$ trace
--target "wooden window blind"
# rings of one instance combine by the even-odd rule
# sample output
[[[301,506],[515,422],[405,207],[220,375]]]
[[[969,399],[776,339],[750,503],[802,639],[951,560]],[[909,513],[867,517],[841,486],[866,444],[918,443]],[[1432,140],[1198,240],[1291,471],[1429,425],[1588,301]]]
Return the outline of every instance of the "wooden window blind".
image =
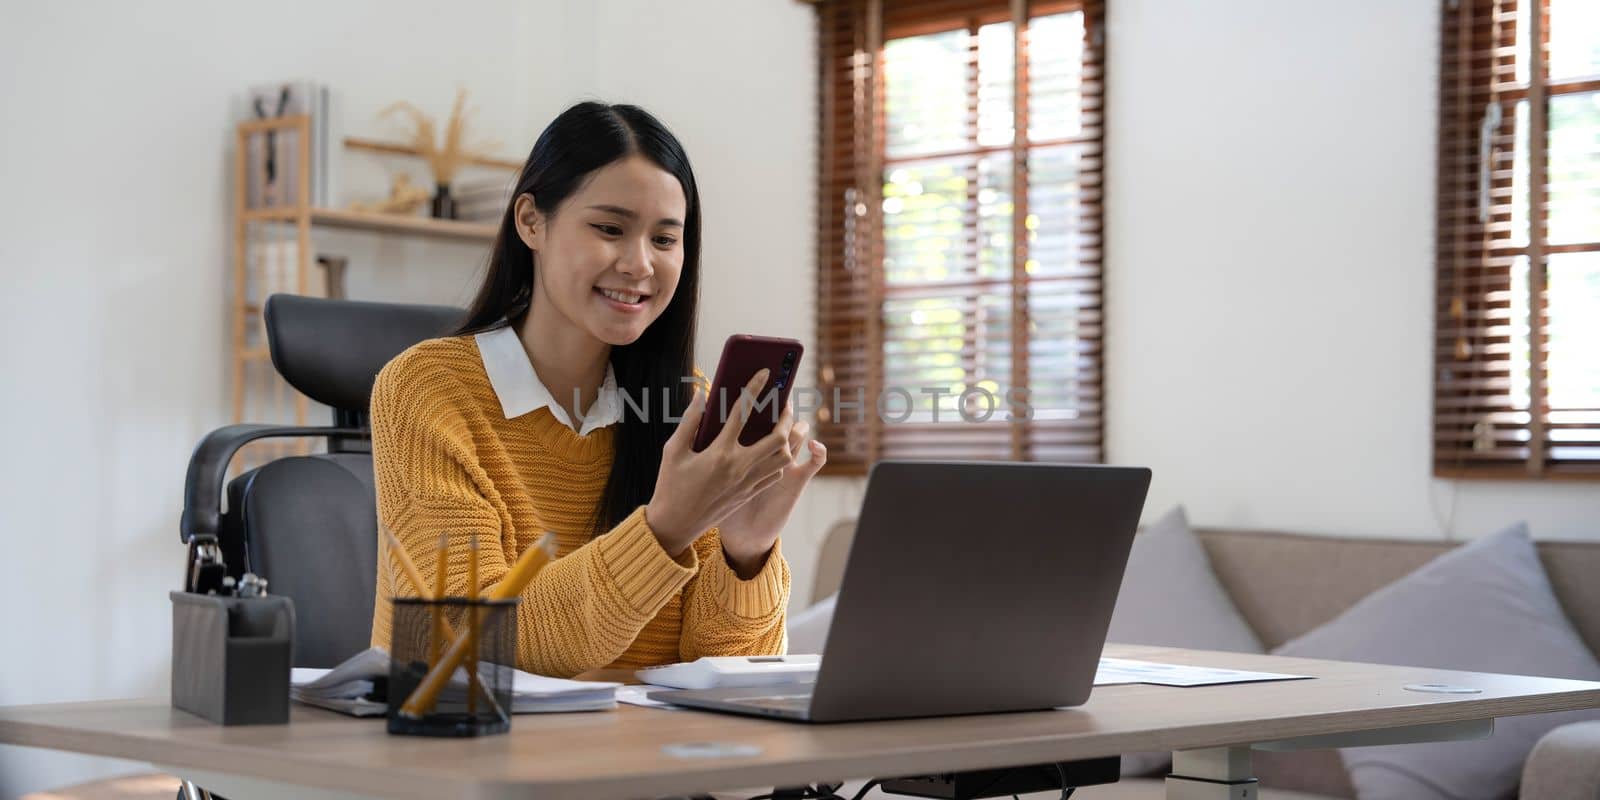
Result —
[[[1102,459],[1102,211],[1103,3],[988,0],[824,0],[818,4],[820,155],[818,202],[818,434],[828,447],[830,472],[862,472],[878,458],[968,458],[1094,462]]]
[[[1600,4],[1592,0],[1450,0],[1443,4],[1439,137],[1435,332],[1434,472],[1443,478],[1600,478]]]

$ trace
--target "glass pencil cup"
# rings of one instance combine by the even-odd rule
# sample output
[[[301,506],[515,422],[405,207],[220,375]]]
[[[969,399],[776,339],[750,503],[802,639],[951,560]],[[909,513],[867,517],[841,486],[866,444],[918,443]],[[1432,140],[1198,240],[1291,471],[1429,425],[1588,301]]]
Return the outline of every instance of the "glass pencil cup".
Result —
[[[447,598],[435,601],[418,598],[395,598],[393,602],[390,675],[387,691],[387,731],[392,734],[450,737],[472,737],[506,732],[510,728],[513,698],[517,598],[499,601]],[[448,673],[434,668],[441,664],[451,668]]]

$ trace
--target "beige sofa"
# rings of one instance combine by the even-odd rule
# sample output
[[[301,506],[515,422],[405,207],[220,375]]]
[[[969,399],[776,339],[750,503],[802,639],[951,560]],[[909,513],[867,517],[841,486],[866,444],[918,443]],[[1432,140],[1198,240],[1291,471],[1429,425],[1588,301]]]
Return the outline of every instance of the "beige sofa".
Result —
[[[1457,545],[1447,542],[1317,536],[1279,532],[1197,529],[1213,569],[1245,619],[1270,650],[1329,621],[1372,592],[1399,579]],[[1520,794],[1522,800],[1600,799],[1600,721],[1560,727],[1541,740],[1524,766]],[[1538,542],[1540,556],[1556,595],[1585,643],[1600,657],[1600,542]],[[1355,794],[1336,750],[1307,753],[1256,753],[1255,764],[1264,799],[1353,798]],[[820,600],[837,592],[854,529],[854,520],[844,520],[827,532],[819,557],[812,597]],[[1074,795],[1075,800],[1112,800],[1162,797],[1162,785],[1158,778],[1126,779],[1116,786],[1087,788]]]

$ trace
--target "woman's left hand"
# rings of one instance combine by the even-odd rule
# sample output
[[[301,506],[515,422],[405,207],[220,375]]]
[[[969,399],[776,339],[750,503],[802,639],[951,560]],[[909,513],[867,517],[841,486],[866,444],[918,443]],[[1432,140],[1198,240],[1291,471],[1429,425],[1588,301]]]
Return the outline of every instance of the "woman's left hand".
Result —
[[[826,447],[819,441],[809,441],[810,460],[802,463],[797,461],[810,426],[802,420],[790,427],[788,449],[794,455],[775,482],[734,511],[719,524],[721,542],[725,556],[740,578],[747,580],[759,573],[806,485],[826,462]]]

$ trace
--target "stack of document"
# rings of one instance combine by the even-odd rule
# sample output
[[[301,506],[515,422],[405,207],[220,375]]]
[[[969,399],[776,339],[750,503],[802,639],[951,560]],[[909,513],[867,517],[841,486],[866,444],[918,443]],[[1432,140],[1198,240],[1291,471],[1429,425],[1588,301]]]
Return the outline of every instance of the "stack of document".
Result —
[[[378,716],[386,713],[386,699],[375,692],[381,682],[386,683],[390,670],[390,656],[381,648],[372,648],[349,659],[332,669],[296,668],[292,670],[290,696],[296,701],[356,716]],[[536,675],[513,669],[512,714],[606,710],[616,708],[616,692],[620,683],[567,680]],[[442,699],[463,698],[468,686],[466,671],[459,669],[442,695]],[[487,678],[495,665],[480,664],[480,673]]]
[[[1307,679],[1309,676],[1168,664],[1117,658],[1101,657],[1093,685],[1100,686],[1140,683],[1178,687],[1189,687],[1241,683]]]

